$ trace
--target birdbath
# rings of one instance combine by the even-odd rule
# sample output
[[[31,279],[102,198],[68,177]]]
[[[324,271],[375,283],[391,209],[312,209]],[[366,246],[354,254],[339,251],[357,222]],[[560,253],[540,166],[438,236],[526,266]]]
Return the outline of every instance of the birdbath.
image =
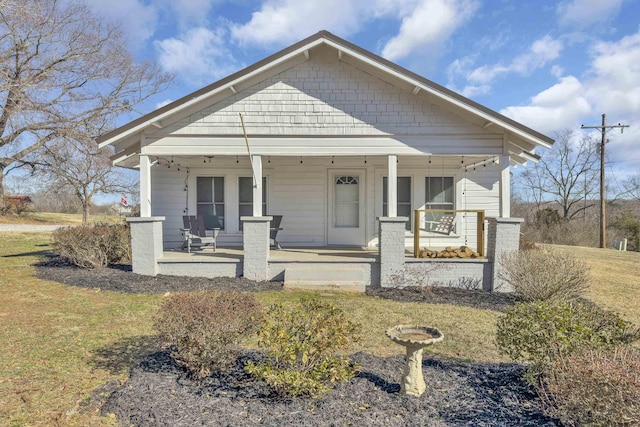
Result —
[[[425,391],[426,387],[422,372],[422,361],[423,349],[432,344],[443,340],[444,336],[438,329],[424,326],[412,325],[398,325],[386,330],[386,335],[393,341],[406,347],[406,363],[403,374],[401,385],[401,392],[408,395],[419,396]]]

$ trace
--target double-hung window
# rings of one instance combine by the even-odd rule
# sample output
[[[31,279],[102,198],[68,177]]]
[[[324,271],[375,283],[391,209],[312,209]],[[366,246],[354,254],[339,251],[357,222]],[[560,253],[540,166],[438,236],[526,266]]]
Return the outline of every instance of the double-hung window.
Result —
[[[451,210],[455,209],[454,200],[454,177],[425,177],[425,209],[430,210]],[[446,213],[442,212],[434,212],[428,214],[426,227],[429,231],[433,225],[438,223]]]
[[[405,216],[409,218],[405,226],[407,230],[411,230],[412,219],[411,181],[411,177],[397,177],[397,216]],[[388,216],[388,178],[383,176],[383,217]]]
[[[216,228],[225,229],[225,215],[224,192],[224,177],[197,177],[197,215],[202,216],[204,220],[204,224],[206,228]]]
[[[240,222],[240,217],[245,216],[253,216],[253,177],[239,177],[239,193],[238,198],[239,204],[238,208],[239,216],[238,215],[240,231],[244,228],[241,220]],[[267,177],[262,177],[262,215],[267,215]]]

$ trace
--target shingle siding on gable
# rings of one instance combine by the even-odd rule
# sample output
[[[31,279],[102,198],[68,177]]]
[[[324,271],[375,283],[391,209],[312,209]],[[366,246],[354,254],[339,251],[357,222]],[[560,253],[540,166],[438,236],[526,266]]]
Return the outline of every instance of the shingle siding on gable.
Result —
[[[238,113],[243,113],[246,124],[252,135],[400,135],[485,133],[484,129],[474,126],[428,102],[423,97],[411,94],[342,62],[311,60],[268,79],[246,90],[240,92],[169,127],[167,132],[176,135],[217,134],[238,134],[240,126]]]

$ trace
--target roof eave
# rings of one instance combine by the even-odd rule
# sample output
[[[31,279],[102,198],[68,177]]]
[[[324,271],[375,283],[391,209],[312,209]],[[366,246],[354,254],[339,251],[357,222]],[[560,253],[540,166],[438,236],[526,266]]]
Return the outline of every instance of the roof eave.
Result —
[[[550,148],[554,140],[507,117],[398,65],[334,35],[326,31],[321,31],[254,64],[229,76],[147,114],[127,124],[96,138],[96,142],[102,147],[131,136],[180,111],[232,87],[242,81],[267,70],[308,51],[312,48],[323,43],[409,83],[434,96],[472,113],[533,144]]]

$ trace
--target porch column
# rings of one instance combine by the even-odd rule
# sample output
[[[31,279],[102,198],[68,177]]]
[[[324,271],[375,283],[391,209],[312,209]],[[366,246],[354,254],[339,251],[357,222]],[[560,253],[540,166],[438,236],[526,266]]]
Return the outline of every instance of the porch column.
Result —
[[[503,218],[510,218],[510,156],[507,154],[500,156],[499,167],[500,165],[499,190],[499,202],[500,216]]]
[[[273,217],[269,216],[254,216],[252,217],[244,216],[240,218],[243,223],[243,247],[244,251],[243,266],[243,276],[251,280],[264,281],[269,279],[268,274],[269,240],[269,224]]]
[[[154,276],[158,274],[158,259],[162,256],[163,250],[163,236],[162,223],[166,218],[162,216],[152,217],[131,217],[126,219],[130,227],[131,237],[132,267],[133,273],[150,276]]]
[[[388,159],[387,200],[387,206],[388,210],[387,212],[387,216],[392,218],[397,217],[397,155],[389,155]]]
[[[151,164],[149,156],[145,154],[139,154],[140,174],[140,217],[151,217]]]
[[[257,155],[252,155],[252,164],[254,181],[253,190],[253,217],[262,217],[262,206],[263,202],[262,197],[262,165],[261,156]]]
[[[385,287],[389,287],[404,286],[405,241],[405,225],[408,220],[408,217],[379,217],[379,251],[380,273],[380,286]]]
[[[501,262],[501,256],[507,252],[519,250],[520,233],[520,229],[523,219],[519,218],[487,218],[488,223],[487,242],[487,258],[490,262],[492,266],[491,279],[491,283],[485,284],[485,290],[503,292],[510,292],[514,290],[501,280],[499,276],[502,269]]]

